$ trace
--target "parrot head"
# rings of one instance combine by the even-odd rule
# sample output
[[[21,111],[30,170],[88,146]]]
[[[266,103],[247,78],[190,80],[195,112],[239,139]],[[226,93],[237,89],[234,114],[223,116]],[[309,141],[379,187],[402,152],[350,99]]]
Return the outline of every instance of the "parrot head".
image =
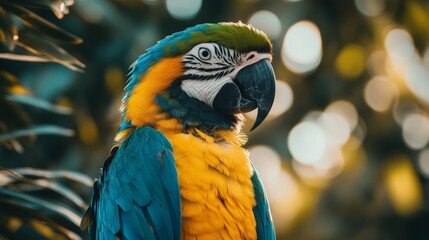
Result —
[[[191,126],[203,129],[231,129],[240,124],[240,115],[258,108],[258,114],[252,130],[258,126],[267,116],[273,103],[275,90],[275,75],[271,65],[272,55],[272,46],[267,36],[262,32],[248,25],[240,23],[201,24],[173,34],[160,41],[140,56],[132,66],[126,88],[126,92],[121,109],[123,117],[119,133],[128,129],[146,125],[178,131],[184,131]]]

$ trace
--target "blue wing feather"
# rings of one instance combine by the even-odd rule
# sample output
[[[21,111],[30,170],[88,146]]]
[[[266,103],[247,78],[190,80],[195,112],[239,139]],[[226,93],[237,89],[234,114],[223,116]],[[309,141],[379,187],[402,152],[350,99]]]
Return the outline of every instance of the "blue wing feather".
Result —
[[[172,153],[172,146],[160,132],[150,127],[142,127],[136,129],[121,145],[118,149],[113,152],[104,165],[102,174],[94,186],[94,194],[92,202],[83,219],[82,224],[83,228],[89,227],[92,239],[114,239],[118,236],[124,239],[180,239],[181,221],[181,214],[179,188],[177,174]]]
[[[257,171],[252,164],[253,170],[253,175],[251,179],[253,184],[256,203],[256,205],[253,209],[253,211],[257,225],[257,239],[268,240],[275,239],[275,232],[271,216],[271,214],[267,198],[265,194],[263,186],[260,180]]]

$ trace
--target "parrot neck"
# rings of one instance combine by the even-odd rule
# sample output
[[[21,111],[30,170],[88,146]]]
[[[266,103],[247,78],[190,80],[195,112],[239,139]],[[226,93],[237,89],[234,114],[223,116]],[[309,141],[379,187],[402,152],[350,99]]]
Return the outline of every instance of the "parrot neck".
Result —
[[[197,128],[190,128],[188,134],[181,133],[163,132],[172,145],[177,170],[180,189],[182,213],[182,239],[198,239],[204,237],[211,239],[256,239],[256,221],[252,210],[256,204],[251,179],[253,172],[247,152],[242,146],[246,140],[244,135],[230,130],[216,130],[217,138],[206,134]]]

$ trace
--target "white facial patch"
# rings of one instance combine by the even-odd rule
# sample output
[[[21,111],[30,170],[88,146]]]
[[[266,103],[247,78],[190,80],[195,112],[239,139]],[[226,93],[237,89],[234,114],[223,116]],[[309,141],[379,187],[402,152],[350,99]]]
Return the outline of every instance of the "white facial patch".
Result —
[[[228,75],[219,79],[209,80],[183,80],[181,84],[182,90],[186,92],[190,97],[193,97],[205,103],[211,107],[216,96],[220,90],[223,86],[225,84],[233,81]]]

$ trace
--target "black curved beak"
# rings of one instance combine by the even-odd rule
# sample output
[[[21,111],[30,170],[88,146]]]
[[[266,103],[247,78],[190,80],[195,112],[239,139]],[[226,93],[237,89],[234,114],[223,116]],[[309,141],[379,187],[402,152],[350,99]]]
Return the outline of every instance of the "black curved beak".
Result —
[[[258,112],[256,120],[251,130],[253,130],[261,124],[268,114],[273,104],[275,93],[275,77],[273,68],[268,59],[265,59],[241,69],[237,74],[235,79],[233,79],[233,83],[228,83],[224,85],[218,93],[213,102],[213,107],[218,110],[229,113],[243,113],[251,111],[258,107]]]

